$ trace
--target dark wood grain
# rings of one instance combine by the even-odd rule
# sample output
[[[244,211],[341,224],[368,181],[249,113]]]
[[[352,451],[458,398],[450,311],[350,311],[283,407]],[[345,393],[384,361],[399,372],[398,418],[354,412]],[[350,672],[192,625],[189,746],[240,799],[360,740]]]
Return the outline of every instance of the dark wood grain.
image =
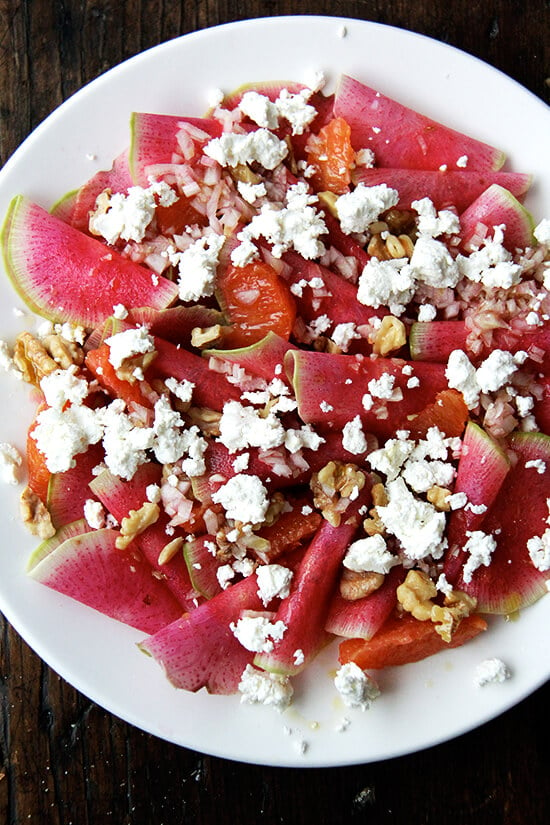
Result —
[[[0,825],[31,823],[59,825],[139,825],[152,822],[156,825],[276,825],[336,825],[343,822],[406,825],[541,825],[550,821],[549,769],[550,752],[544,727],[550,694],[548,685],[496,720],[452,742],[388,762],[331,770],[287,770],[243,765],[209,757],[165,743],[122,722],[86,699],[43,664],[4,620],[0,621]],[[377,21],[421,32],[464,49],[509,74],[543,100],[549,101],[550,4],[545,0],[453,0],[356,0],[288,2],[272,0],[190,0],[178,3],[167,0],[0,0],[0,163],[4,163],[21,142],[59,103],[106,69],[151,46],[192,30],[248,17],[298,13],[342,15]],[[428,709],[416,708],[410,714],[422,714]]]

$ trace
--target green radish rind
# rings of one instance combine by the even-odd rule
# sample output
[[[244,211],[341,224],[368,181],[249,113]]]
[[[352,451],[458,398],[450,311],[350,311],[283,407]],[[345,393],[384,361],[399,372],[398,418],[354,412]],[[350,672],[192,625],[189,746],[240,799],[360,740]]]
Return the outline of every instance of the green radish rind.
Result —
[[[89,327],[97,326],[112,314],[113,306],[120,303],[128,309],[146,304],[162,310],[177,298],[177,286],[164,278],[153,277],[154,273],[55,217],[20,194],[11,201],[0,236],[0,240],[6,271],[15,289],[32,311],[55,322],[68,322]]]
[[[54,536],[42,542],[36,547],[28,560],[26,569],[28,573],[32,570],[47,556],[67,540],[76,536],[90,532],[90,527],[84,518],[78,520],[65,525],[57,530]]]
[[[217,595],[222,589],[216,575],[217,570],[223,563],[211,553],[207,546],[215,544],[215,536],[205,535],[190,540],[183,545],[183,553],[191,584],[195,591],[205,598],[210,599]]]

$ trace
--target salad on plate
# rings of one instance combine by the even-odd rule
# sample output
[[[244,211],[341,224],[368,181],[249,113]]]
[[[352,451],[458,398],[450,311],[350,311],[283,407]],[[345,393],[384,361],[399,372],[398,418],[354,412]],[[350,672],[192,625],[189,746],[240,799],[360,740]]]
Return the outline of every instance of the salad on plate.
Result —
[[[376,672],[462,645],[488,629],[487,615],[510,616],[545,595],[550,574],[550,322],[550,220],[534,220],[522,203],[532,181],[528,173],[503,170],[504,153],[417,113],[349,76],[342,76],[335,94],[323,94],[323,77],[317,74],[309,86],[292,82],[253,84],[226,96],[216,94],[205,118],[134,112],[129,149],[49,210],[18,194],[5,217],[1,239],[5,268],[16,290],[42,321],[0,347],[2,366],[31,387],[38,406],[28,434],[21,518],[40,541],[27,566],[31,578],[143,632],[140,648],[156,660],[177,688],[241,695],[242,701],[288,707],[294,678],[335,638],[335,686],[348,706],[366,709],[378,694]],[[17,482],[24,458],[5,442],[0,455],[5,480]],[[478,683],[508,678],[507,664],[497,659],[482,662]]]

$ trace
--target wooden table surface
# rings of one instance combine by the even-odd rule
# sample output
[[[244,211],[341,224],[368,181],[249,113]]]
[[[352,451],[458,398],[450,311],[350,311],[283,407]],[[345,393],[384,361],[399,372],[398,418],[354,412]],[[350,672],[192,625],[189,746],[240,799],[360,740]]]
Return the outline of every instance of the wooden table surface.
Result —
[[[544,724],[547,719],[550,686],[544,686],[512,710],[472,733],[425,751],[386,762],[335,769],[283,769],[248,766],[202,755],[164,742],[123,723],[81,695],[43,664],[0,616],[0,825],[30,823],[65,825],[123,825],[276,824],[335,825],[340,822],[407,825],[513,825],[550,823],[550,750]],[[247,17],[299,13],[339,15],[377,21],[420,32],[462,48],[504,71],[548,103],[550,89],[550,4],[545,0],[348,0],[305,2],[205,0],[1,0],[0,5],[0,164],[4,163],[30,131],[69,95],[104,71],[144,49],[190,31]]]

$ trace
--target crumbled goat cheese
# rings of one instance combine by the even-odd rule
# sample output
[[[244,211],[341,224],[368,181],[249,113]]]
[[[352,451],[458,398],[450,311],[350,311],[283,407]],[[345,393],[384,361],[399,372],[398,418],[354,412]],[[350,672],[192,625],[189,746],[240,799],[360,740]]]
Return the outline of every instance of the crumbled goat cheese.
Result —
[[[280,620],[273,623],[263,615],[245,615],[238,619],[236,623],[231,623],[230,628],[233,634],[240,644],[248,650],[254,652],[263,652],[267,653],[273,650],[275,642],[281,640],[287,628],[285,624]]]
[[[482,363],[476,372],[476,381],[481,391],[485,393],[496,391],[508,383],[510,378],[517,371],[517,365],[513,355],[507,351],[495,349],[490,354]]]
[[[318,450],[321,444],[325,443],[325,439],[319,435],[312,429],[311,425],[307,424],[298,429],[290,428],[286,430],[284,443],[285,447],[290,453],[294,454],[303,449],[309,449],[314,451]]]
[[[417,499],[407,487],[404,480],[399,477],[387,483],[386,488],[389,500],[387,505],[377,507],[377,514],[389,533],[395,536],[400,542],[406,555],[412,559],[421,559],[431,556],[436,559],[441,557],[446,547],[446,542],[444,538],[445,522],[445,514],[437,511],[435,507],[427,502]]]
[[[218,265],[220,252],[225,242],[224,236],[212,233],[196,240],[182,252],[169,251],[169,261],[178,267],[178,282],[179,298],[183,301],[196,301],[203,297],[213,296],[216,271]]]
[[[417,239],[410,261],[410,266],[413,276],[419,281],[429,286],[437,288],[455,287],[461,277],[459,269],[444,243],[430,237],[421,235]]]
[[[399,474],[404,464],[414,450],[414,442],[404,439],[388,439],[383,447],[370,453],[367,459],[371,467],[375,471],[380,472],[386,475],[388,481],[394,480]]]
[[[80,405],[87,396],[89,389],[86,379],[76,377],[77,367],[73,366],[65,370],[59,369],[54,371],[41,379],[40,384],[43,393],[48,406],[61,411],[67,402],[73,405]]]
[[[353,191],[339,196],[334,204],[340,223],[342,231],[347,235],[355,232],[362,233],[367,231],[370,224],[376,221],[381,213],[397,205],[399,198],[397,190],[389,188],[386,184],[382,184],[369,187],[360,182]]]
[[[128,317],[128,311],[124,305],[120,303],[113,306],[113,316],[119,320],[123,320]]]
[[[257,199],[266,195],[266,188],[264,183],[258,183],[256,184],[238,181],[237,185],[238,191],[241,196],[247,203],[251,204],[255,203]]]
[[[423,304],[419,307],[418,314],[418,321],[423,322],[428,322],[436,319],[437,311],[435,306],[431,304]]]
[[[136,328],[131,328],[105,339],[105,343],[109,346],[109,361],[117,370],[121,367],[125,360],[137,355],[148,353],[154,351],[155,347],[154,338],[150,335],[145,327],[141,326]]]
[[[105,462],[111,473],[127,480],[131,479],[139,466],[148,461],[147,450],[152,447],[154,440],[154,433],[152,428],[135,426],[128,415],[123,412],[124,402],[115,399],[108,407],[96,411],[95,424],[103,426],[103,446],[105,450]],[[83,410],[86,408],[75,408]]]
[[[155,404],[154,408],[155,416],[152,429],[154,436],[151,443],[152,448],[158,461],[162,464],[174,463],[188,453],[188,458],[182,462],[182,470],[191,477],[203,475],[206,469],[203,456],[207,446],[206,440],[200,436],[199,428],[195,426],[185,430],[185,423],[178,412],[171,409],[168,399],[162,395]]]
[[[419,234],[429,236],[435,238],[441,235],[447,235],[458,234],[460,231],[460,222],[458,216],[453,212],[449,210],[444,210],[436,211],[435,207],[430,198],[426,197],[412,202],[411,206],[418,214],[417,226]]]
[[[244,452],[235,458],[233,462],[233,468],[236,473],[240,473],[248,468],[250,460],[250,453]]]
[[[550,529],[546,529],[542,536],[534,536],[527,541],[527,547],[532,563],[539,571],[544,572],[550,569]]]
[[[263,523],[269,504],[266,489],[258,477],[244,474],[237,474],[229,480],[226,484],[221,486],[212,496],[213,501],[222,505],[228,518],[251,524]]]
[[[376,258],[372,258],[365,266],[360,275],[358,283],[357,300],[361,303],[376,309],[382,306],[387,306],[393,315],[402,315],[415,292],[416,282],[408,260],[404,258],[380,261]]]
[[[497,545],[497,543],[493,536],[482,531],[468,531],[466,534],[468,537],[463,549],[470,554],[463,568],[463,579],[465,583],[470,583],[474,572],[481,566],[490,566],[492,555]]]
[[[80,405],[73,405],[61,410],[48,408],[40,412],[37,417],[37,425],[33,430],[31,436],[36,442],[38,448],[46,458],[46,466],[51,473],[64,472],[75,466],[74,456],[86,451],[89,446],[100,441],[103,434],[103,428],[94,410]]]
[[[192,394],[195,387],[195,384],[186,379],[179,381],[173,377],[169,377],[164,382],[166,387],[177,399],[184,403],[189,403],[192,398]]]
[[[252,447],[259,447],[266,450],[282,445],[285,441],[286,434],[284,428],[278,418],[270,411],[267,416],[262,417],[259,411],[250,406],[246,406],[237,401],[229,401],[224,405],[219,424],[219,441],[225,445],[230,452],[236,452]]]
[[[331,334],[331,339],[342,352],[347,352],[350,344],[353,340],[362,338],[360,334],[357,330],[354,322],[345,322],[343,323],[337,324]]]
[[[453,590],[453,586],[447,579],[444,573],[441,573],[438,578],[436,582],[436,589],[440,592],[446,596],[451,594]]]
[[[466,168],[469,159],[467,155],[463,155],[458,158],[456,162],[456,166],[460,168]]]
[[[447,496],[446,500],[449,506],[452,511],[464,508],[468,502],[467,495],[463,492],[458,492]]]
[[[408,485],[414,492],[421,493],[426,492],[434,485],[447,488],[451,485],[454,479],[455,471],[453,465],[437,460],[433,461],[421,460],[410,460],[406,464],[402,471],[402,475]]]
[[[545,473],[546,469],[546,463],[541,459],[536,459],[525,462],[525,466],[527,469],[532,468],[536,470],[541,475]]]
[[[126,195],[122,193],[116,193],[109,196],[106,211],[99,211],[93,214],[90,219],[90,229],[94,234],[102,236],[109,244],[115,244],[119,239],[139,242],[143,240],[146,231],[154,216],[157,202],[163,206],[168,206],[177,201],[178,197],[172,188],[166,182],[153,182],[147,189],[135,185],[129,188]]]
[[[100,529],[104,527],[106,523],[106,512],[101,502],[91,499],[87,499],[84,503],[83,514],[88,525],[93,529]]]
[[[245,238],[231,251],[231,260],[234,266],[239,267],[244,267],[260,257],[258,249],[254,242]]]
[[[259,214],[255,215],[250,222],[237,236],[239,241],[247,242],[264,237],[272,246],[271,251],[275,258],[280,258],[284,252],[294,249],[307,259],[316,259],[325,253],[325,247],[318,237],[328,232],[322,216],[313,206],[318,200],[317,196],[309,194],[306,183],[299,182],[289,187],[286,196],[286,207],[279,208],[270,203],[262,206]]]
[[[152,484],[147,485],[145,492],[147,500],[151,503],[159,503],[161,499],[161,490],[158,484]]]
[[[282,89],[277,99],[275,104],[277,108],[279,115],[291,125],[293,135],[301,135],[304,131],[316,117],[317,111],[308,101],[312,93],[312,89],[305,89],[295,94],[288,91],[288,89]],[[317,82],[321,82],[318,78]]]
[[[235,576],[235,572],[230,564],[226,564],[220,566],[216,571],[216,576],[220,586],[224,591],[230,585],[231,581]]]
[[[20,380],[22,380],[22,374],[15,364],[12,357],[9,346],[6,341],[0,339],[0,369],[14,376]]]
[[[253,704],[260,704],[272,706],[281,712],[290,705],[293,693],[293,689],[288,677],[259,670],[249,664],[243,672],[239,685],[239,691],[241,695],[241,702]]]
[[[22,457],[16,448],[12,445],[5,442],[0,442],[0,477],[4,483],[15,485],[19,482],[17,473],[22,463]]]
[[[361,418],[358,414],[354,419],[346,423],[343,428],[342,439],[342,445],[344,449],[356,455],[364,453],[367,449],[367,441],[362,426]]]
[[[288,153],[288,145],[274,134],[265,128],[260,129],[244,134],[224,133],[221,137],[213,139],[207,143],[203,150],[205,154],[217,161],[220,165],[234,167],[257,162],[267,170],[272,170],[282,162]]]
[[[465,402],[469,409],[474,409],[479,402],[479,393],[480,389],[477,380],[476,368],[473,365],[464,351],[460,350],[455,350],[450,353],[446,367],[445,374],[449,387],[456,389],[462,393]]]
[[[368,383],[368,388],[370,395],[374,398],[393,400],[394,392],[395,377],[389,373],[384,373],[377,379],[371,379]]]
[[[259,126],[270,130],[277,129],[279,122],[279,115],[277,107],[267,96],[254,91],[247,91],[242,97],[238,107],[242,113]]]
[[[541,244],[550,245],[550,219],[544,218],[536,227],[533,233],[536,240]]]
[[[493,684],[502,683],[510,678],[511,674],[508,668],[503,661],[497,658],[490,658],[483,661],[476,667],[474,675],[474,685],[477,687],[483,687],[489,684]]]
[[[502,227],[493,227],[493,237],[486,239],[482,248],[473,252],[469,256],[457,255],[456,264],[461,276],[490,288],[508,288],[519,283],[521,279],[521,265],[513,263],[512,254],[502,245],[503,235]]]
[[[346,568],[356,572],[372,572],[384,574],[388,574],[392,567],[399,563],[399,559],[392,554],[387,548],[385,539],[379,534],[359,539],[352,543],[349,547],[342,563]]]
[[[343,665],[338,669],[334,682],[336,688],[346,705],[351,708],[357,707],[364,711],[368,709],[373,701],[380,695],[380,691],[375,681],[353,662],[350,662]]]
[[[257,567],[258,595],[266,607],[273,598],[285,598],[289,595],[291,582],[293,577],[293,573],[290,569],[278,564],[268,564]]]

